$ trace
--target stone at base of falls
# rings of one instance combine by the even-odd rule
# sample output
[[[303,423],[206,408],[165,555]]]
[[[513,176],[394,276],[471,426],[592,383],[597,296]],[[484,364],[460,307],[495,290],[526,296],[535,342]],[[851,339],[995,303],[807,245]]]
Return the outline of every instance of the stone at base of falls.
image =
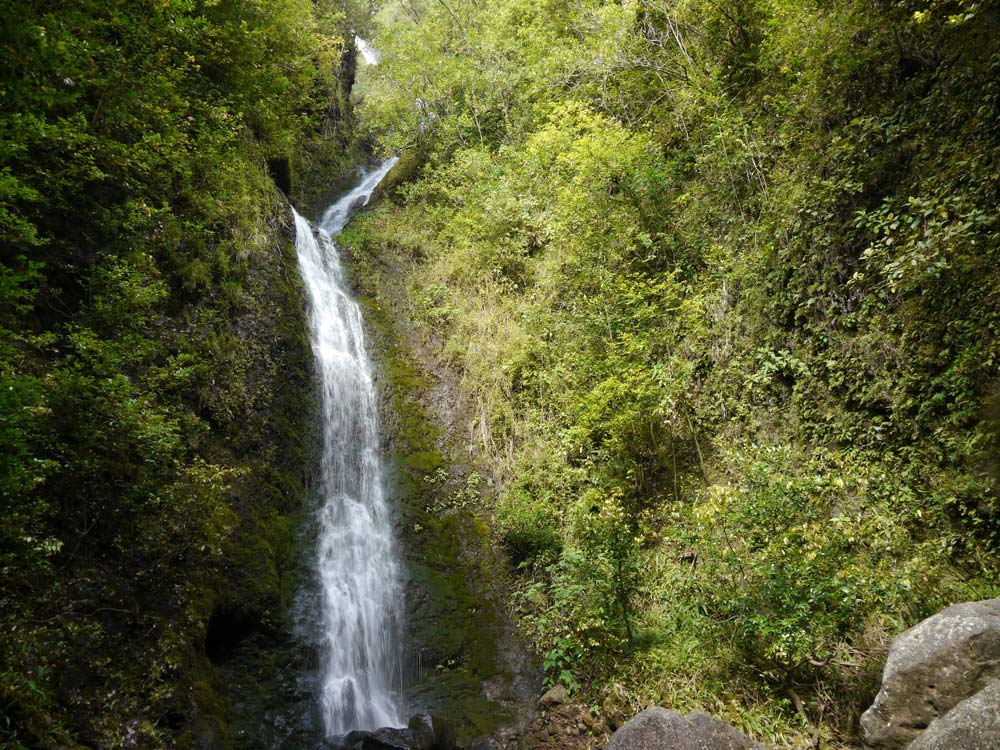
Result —
[[[959,704],[980,692],[993,680],[1000,679],[1000,598],[951,606],[897,636],[892,643],[884,671],[881,688],[873,704],[861,718],[861,739],[866,746],[880,750],[901,750],[908,747],[924,730]]]
[[[996,680],[970,698],[959,703],[942,717],[933,721],[923,733],[909,746],[908,750],[995,750],[1000,747],[1000,680]]]
[[[408,729],[416,735],[424,739],[429,750],[456,750],[455,732],[450,723],[446,719],[429,714],[418,714],[411,717],[408,722]]]
[[[560,684],[556,685],[544,693],[541,697],[538,703],[539,707],[545,708],[565,704],[569,699],[568,692],[564,686]]]
[[[613,734],[607,750],[761,750],[762,746],[731,726],[705,713],[697,712],[685,717],[673,711],[658,707],[654,707],[641,712],[627,722]]]
[[[328,737],[315,750],[458,750],[453,729],[445,719],[427,714],[418,714],[411,717],[406,728],[397,728],[387,727],[370,731],[356,730],[342,736]]]

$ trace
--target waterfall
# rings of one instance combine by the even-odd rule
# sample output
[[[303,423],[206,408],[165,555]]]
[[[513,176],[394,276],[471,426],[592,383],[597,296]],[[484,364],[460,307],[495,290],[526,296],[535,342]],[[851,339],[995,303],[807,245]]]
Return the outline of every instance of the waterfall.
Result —
[[[378,65],[381,61],[381,53],[372,46],[367,40],[355,35],[354,39],[356,48],[366,63],[370,65]]]
[[[310,616],[317,622],[320,657],[319,703],[327,736],[362,729],[401,725],[401,709],[396,698],[401,665],[402,591],[397,547],[384,491],[379,445],[377,412],[371,362],[366,351],[361,311],[348,290],[334,237],[343,228],[354,208],[366,204],[377,184],[395,163],[394,158],[364,177],[360,185],[326,210],[317,230],[295,212],[297,261],[308,293],[311,342],[319,373],[323,440],[317,517],[318,539],[315,561],[319,588],[318,611]]]

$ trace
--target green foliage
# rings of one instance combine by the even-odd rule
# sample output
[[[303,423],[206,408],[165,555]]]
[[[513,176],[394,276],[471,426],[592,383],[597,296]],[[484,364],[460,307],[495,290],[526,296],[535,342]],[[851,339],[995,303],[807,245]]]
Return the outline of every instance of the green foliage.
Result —
[[[511,559],[516,563],[546,564],[551,562],[558,554],[562,546],[558,519],[552,511],[552,498],[533,496],[529,489],[506,492],[497,509],[496,522],[497,531]]]
[[[392,148],[411,146],[424,165],[378,218],[356,227],[356,254],[398,252],[399,285],[418,303],[420,322],[442,342],[438,360],[460,374],[469,413],[468,447],[501,483],[493,530],[518,567],[521,623],[545,657],[549,679],[575,682],[586,699],[635,710],[654,702],[726,712],[779,744],[798,732],[849,743],[891,632],[954,600],[995,594],[998,517],[994,401],[1000,361],[996,297],[998,233],[995,112],[1000,96],[994,9],[975,2],[797,3],[774,0],[611,3],[455,2],[386,3],[378,32],[385,62],[364,75],[360,116]]]
[[[0,631],[3,692],[0,698],[0,744],[121,746],[128,741],[152,747],[172,746],[192,711],[181,685],[207,664],[200,652],[212,592],[240,576],[225,567],[235,539],[269,513],[285,523],[300,489],[301,403],[309,372],[299,312],[302,308],[287,254],[286,205],[267,178],[265,160],[308,148],[316,157],[337,140],[331,102],[340,94],[347,8],[334,3],[167,0],[160,2],[34,2],[0,7],[0,160]],[[300,362],[303,376],[287,376],[287,362]]]
[[[906,565],[899,559],[906,542],[906,530],[895,524],[891,509],[878,505],[870,495],[863,505],[858,498],[867,494],[867,483],[849,475],[844,469],[818,466],[797,468],[789,464],[791,450],[771,448],[758,452],[751,458],[733,457],[730,465],[744,469],[736,488],[710,487],[705,501],[696,506],[699,547],[718,551],[707,557],[704,576],[717,582],[719,615],[731,619],[751,660],[765,666],[790,672],[805,665],[827,661],[850,647],[850,637],[860,631],[866,617],[880,606],[896,612],[905,608],[913,584],[904,576]],[[928,565],[921,574],[930,575],[929,560],[921,560]]]

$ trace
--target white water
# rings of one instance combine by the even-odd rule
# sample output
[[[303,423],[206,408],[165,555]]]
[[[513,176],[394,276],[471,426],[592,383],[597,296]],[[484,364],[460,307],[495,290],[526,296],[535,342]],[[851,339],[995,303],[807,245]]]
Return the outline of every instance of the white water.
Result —
[[[381,53],[377,50],[367,41],[356,35],[354,36],[356,48],[361,54],[365,62],[370,65],[378,65],[381,61]]]
[[[316,561],[319,583],[320,707],[327,736],[353,730],[403,725],[397,698],[402,665],[400,641],[402,593],[397,548],[384,492],[372,367],[365,347],[361,311],[350,294],[333,237],[343,228],[354,208],[366,204],[376,186],[397,160],[393,159],[363,179],[359,186],[327,209],[316,231],[296,212],[296,249],[300,271],[308,293],[311,342],[320,377],[323,429],[323,439]]]

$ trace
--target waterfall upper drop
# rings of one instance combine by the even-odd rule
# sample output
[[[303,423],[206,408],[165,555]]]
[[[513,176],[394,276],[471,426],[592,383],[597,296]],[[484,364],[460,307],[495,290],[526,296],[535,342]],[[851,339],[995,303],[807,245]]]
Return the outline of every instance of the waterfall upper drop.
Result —
[[[376,49],[367,41],[356,35],[354,36],[356,48],[366,63],[370,65],[378,65],[381,61],[381,53]]]
[[[320,707],[327,735],[404,724],[397,697],[402,664],[401,651],[402,591],[398,553],[383,485],[383,472],[379,453],[378,420],[371,362],[365,348],[361,311],[348,290],[334,237],[343,228],[354,208],[366,204],[377,185],[395,163],[395,157],[364,177],[360,185],[327,209],[316,231],[296,212],[296,247],[300,271],[308,293],[311,342],[320,378],[323,438],[316,563],[319,587]]]

